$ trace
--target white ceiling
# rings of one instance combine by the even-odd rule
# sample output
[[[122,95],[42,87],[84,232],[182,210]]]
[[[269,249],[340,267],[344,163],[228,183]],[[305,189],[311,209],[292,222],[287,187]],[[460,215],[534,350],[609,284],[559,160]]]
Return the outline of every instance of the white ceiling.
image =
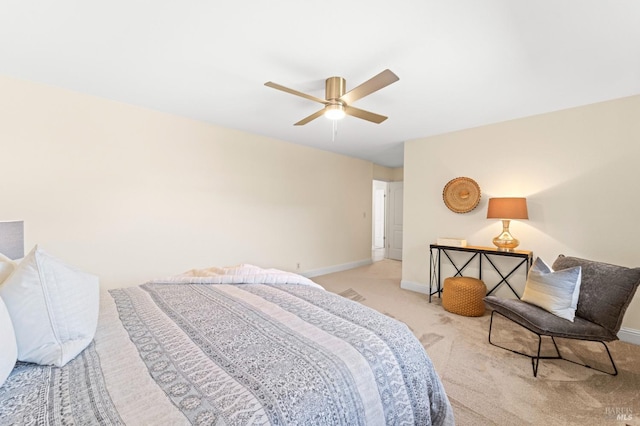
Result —
[[[403,141],[640,93],[640,0],[393,0],[327,0],[320,2],[296,0],[211,1],[193,0],[115,0],[99,2],[83,0],[2,0],[0,7],[0,74],[54,85],[296,143],[366,159],[392,168],[403,165]],[[305,126],[292,125],[323,105],[263,86],[268,80],[324,99],[324,79],[335,75],[345,77],[348,91],[387,68],[397,74],[401,80],[357,102],[353,106],[390,117],[380,125],[349,117],[339,122],[336,137],[333,141],[331,122],[321,117]]]

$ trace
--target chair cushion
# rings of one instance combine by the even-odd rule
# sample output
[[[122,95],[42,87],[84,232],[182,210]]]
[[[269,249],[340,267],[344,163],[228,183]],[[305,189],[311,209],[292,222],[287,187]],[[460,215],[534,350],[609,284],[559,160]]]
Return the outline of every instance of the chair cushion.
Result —
[[[597,324],[605,328],[614,335],[618,332],[621,326],[625,311],[633,298],[640,281],[640,268],[630,268],[568,256],[560,255],[553,264],[552,269],[558,270],[580,266],[582,271],[582,275],[579,299],[575,316]]]
[[[576,316],[574,322],[570,322],[553,314],[552,314],[541,308],[516,299],[511,299],[501,298],[494,296],[488,296],[483,299],[491,308],[513,321],[538,334],[575,339],[598,341],[612,341],[618,339],[616,334],[601,326]]]

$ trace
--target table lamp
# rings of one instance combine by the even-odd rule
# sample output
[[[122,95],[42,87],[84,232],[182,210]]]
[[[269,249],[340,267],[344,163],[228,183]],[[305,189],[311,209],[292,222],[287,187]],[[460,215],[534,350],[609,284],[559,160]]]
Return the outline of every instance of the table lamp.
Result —
[[[528,213],[527,209],[526,198],[490,198],[488,202],[487,219],[502,219],[503,227],[502,233],[493,239],[493,244],[501,251],[513,251],[519,245],[519,241],[512,236],[509,230],[510,219],[528,219]]]

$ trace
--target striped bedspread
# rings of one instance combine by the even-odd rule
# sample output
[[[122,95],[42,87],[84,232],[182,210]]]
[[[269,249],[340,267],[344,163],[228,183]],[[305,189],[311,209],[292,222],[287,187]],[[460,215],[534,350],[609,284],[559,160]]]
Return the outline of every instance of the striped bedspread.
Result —
[[[305,283],[285,284],[202,284],[186,276],[183,280],[167,280],[102,293],[98,332],[93,343],[62,369],[19,363],[0,391],[0,418],[3,424],[77,424],[176,425],[189,424],[212,425],[405,425],[454,424],[451,407],[438,377],[424,349],[406,326],[365,306]]]

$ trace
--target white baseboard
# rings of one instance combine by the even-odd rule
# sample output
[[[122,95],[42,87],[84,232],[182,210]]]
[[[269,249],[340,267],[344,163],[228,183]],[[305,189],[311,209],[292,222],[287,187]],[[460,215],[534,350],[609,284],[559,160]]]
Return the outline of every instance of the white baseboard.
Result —
[[[640,330],[633,329],[627,328],[621,328],[617,335],[620,340],[631,344],[640,345]]]
[[[622,327],[617,335],[620,340],[631,344],[640,345],[640,330]],[[429,287],[427,284],[405,280],[401,280],[401,288],[408,290],[417,292],[425,294],[429,294]]]
[[[421,293],[425,294],[429,294],[429,287],[427,284],[405,280],[401,280],[401,288],[404,289]]]
[[[344,271],[355,268],[372,264],[373,262],[371,258],[358,261],[322,268],[301,273],[304,277],[310,278],[331,273]]]

